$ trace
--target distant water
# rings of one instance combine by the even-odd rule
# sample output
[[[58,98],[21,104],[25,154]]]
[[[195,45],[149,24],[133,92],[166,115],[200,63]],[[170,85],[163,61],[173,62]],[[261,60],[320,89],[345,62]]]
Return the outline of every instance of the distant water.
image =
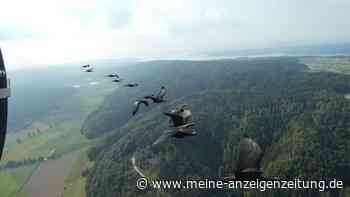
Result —
[[[72,85],[73,88],[80,88],[82,86],[78,85]]]
[[[346,94],[344,97],[346,98],[344,99],[349,99],[350,101],[350,94]]]

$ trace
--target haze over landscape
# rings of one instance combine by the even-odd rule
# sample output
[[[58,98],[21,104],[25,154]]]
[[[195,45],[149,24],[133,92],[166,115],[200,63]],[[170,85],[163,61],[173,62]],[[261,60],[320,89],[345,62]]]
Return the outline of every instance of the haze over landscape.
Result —
[[[11,83],[11,96],[8,100],[7,138],[0,164],[0,197],[193,197],[350,197],[350,0],[217,0],[179,0],[173,1],[151,0],[56,0],[0,1],[0,46]],[[343,188],[306,188],[298,190],[273,189],[263,192],[256,189],[225,189],[153,188],[151,184],[144,190],[136,187],[137,179],[144,178],[150,182],[157,180],[240,180],[244,177],[268,180],[292,180],[299,177],[309,180],[340,180],[343,184]],[[255,150],[244,150],[243,142],[247,142]],[[243,165],[242,158],[249,161]]]
[[[349,15],[350,3],[346,0],[305,0],[274,0],[264,1],[254,0],[240,1],[222,0],[218,1],[200,0],[188,1],[184,0],[174,1],[149,0],[145,1],[79,0],[73,2],[68,0],[36,0],[26,1],[14,0],[2,2],[0,10],[0,45],[6,58],[9,70],[30,66],[34,66],[110,58],[181,58],[206,56],[212,53],[236,50],[271,48],[311,45],[330,44],[345,44],[350,40],[350,26]],[[274,53],[281,52],[276,49]]]

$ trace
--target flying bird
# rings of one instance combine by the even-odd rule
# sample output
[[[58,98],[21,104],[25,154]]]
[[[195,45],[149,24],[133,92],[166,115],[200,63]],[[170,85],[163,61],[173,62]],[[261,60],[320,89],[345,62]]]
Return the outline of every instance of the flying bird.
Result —
[[[195,125],[192,123],[191,123],[179,127],[164,131],[162,135],[153,143],[153,146],[163,143],[163,142],[172,137],[175,138],[183,138],[192,136],[196,136],[198,133],[194,130],[193,126]]]
[[[160,99],[160,100],[164,100],[164,98],[167,92],[164,86],[162,86],[160,91],[158,93],[156,97]]]
[[[167,101],[163,98],[165,97],[167,92],[165,87],[163,86],[162,86],[160,91],[159,92],[156,96],[152,94],[153,95],[143,97],[146,99],[149,99],[153,101],[153,103],[161,103]]]
[[[93,66],[92,68],[91,66],[83,70],[85,72],[93,72]]]
[[[189,106],[187,105],[183,105],[180,107],[178,107],[173,110],[169,112],[163,113],[170,118],[169,122],[173,124],[169,126],[172,128],[169,130],[164,131],[162,135],[152,144],[156,145],[165,141],[166,140],[171,137],[176,138],[182,138],[190,136],[194,136],[198,134],[193,127],[195,125],[191,120],[192,115],[191,110],[187,108]]]
[[[122,79],[118,78],[115,78],[112,82],[118,83],[122,82]]]
[[[105,77],[115,78],[119,78],[119,75],[117,74],[108,74],[104,76],[107,76]]]
[[[174,127],[179,127],[187,124],[191,122],[192,117],[192,113],[187,104],[182,104],[181,106],[177,107],[169,112],[165,112],[164,115],[168,116],[170,119],[168,121],[174,125],[170,125]]]
[[[141,104],[145,105],[147,107],[149,106],[148,101],[144,99],[140,99],[142,100],[138,100],[134,102],[134,108],[132,114],[133,116],[137,114],[135,113],[137,113],[139,109]]]
[[[161,103],[166,101],[161,99],[160,99],[157,97],[153,95],[149,95],[151,96],[146,96],[143,98],[148,99],[153,101],[153,103]]]
[[[126,87],[137,87],[139,85],[136,83],[129,83],[124,85]]]

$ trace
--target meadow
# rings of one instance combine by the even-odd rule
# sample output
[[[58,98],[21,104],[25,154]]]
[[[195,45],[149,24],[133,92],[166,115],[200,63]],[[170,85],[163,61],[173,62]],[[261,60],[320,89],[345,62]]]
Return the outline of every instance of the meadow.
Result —
[[[65,192],[65,196],[85,197],[85,178],[80,175],[83,168],[91,164],[87,158],[87,151],[90,146],[99,141],[99,139],[94,140],[90,140],[80,133],[81,126],[87,115],[96,109],[103,101],[105,96],[114,91],[117,87],[108,81],[104,80],[97,85],[85,86],[77,89],[73,95],[63,98],[61,106],[42,119],[36,121],[24,129],[18,132],[12,132],[7,135],[6,146],[2,161],[0,161],[0,185],[1,197],[29,197],[23,189],[32,175],[38,170],[39,166],[51,161],[44,161],[29,165],[25,165],[18,168],[6,169],[4,167],[8,161],[22,161],[28,159],[36,159],[40,157],[46,158],[51,151],[55,150],[55,154],[58,155],[57,162],[62,158],[72,153],[76,155],[73,161],[66,165],[63,161],[62,167],[71,169],[64,181],[65,188],[69,188]],[[17,140],[20,139],[20,144]]]

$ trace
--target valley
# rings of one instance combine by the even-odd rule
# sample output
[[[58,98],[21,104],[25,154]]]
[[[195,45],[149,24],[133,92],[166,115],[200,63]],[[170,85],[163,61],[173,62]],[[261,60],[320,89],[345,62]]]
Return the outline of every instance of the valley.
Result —
[[[139,196],[227,196],[227,191],[138,191],[135,186],[136,179],[143,174],[152,179],[164,178],[171,179],[213,177],[231,174],[235,169],[237,143],[244,134],[256,140],[266,152],[262,161],[262,168],[266,176],[293,177],[297,176],[314,177],[336,177],[347,182],[350,176],[343,172],[348,172],[349,123],[350,117],[347,112],[350,108],[350,101],[346,98],[350,91],[350,76],[338,66],[337,62],[343,65],[346,58],[333,57],[303,57],[299,59],[288,57],[275,57],[273,58],[254,58],[231,60],[193,61],[163,61],[135,62],[119,70],[127,77],[140,83],[142,87],[130,89],[119,87],[109,81],[91,77],[83,79],[86,83],[70,83],[75,92],[60,100],[60,105],[52,110],[43,118],[34,119],[31,124],[18,132],[11,132],[8,136],[3,160],[0,164],[0,189],[4,197],[24,197],[55,196],[74,197]],[[151,145],[168,126],[168,120],[162,113],[184,103],[188,104],[191,108],[198,136],[182,139],[170,139],[156,147]],[[168,88],[167,102],[141,109],[135,117],[131,115],[133,101],[145,95],[156,92],[162,84]],[[267,196],[297,196],[301,192],[269,192]],[[5,167],[9,161],[28,161],[18,167],[12,168]],[[349,196],[349,189],[345,188],[339,195],[343,197]],[[232,196],[239,196],[243,191],[232,191]],[[43,158],[30,164],[29,159]],[[258,195],[251,191],[250,196]],[[322,195],[314,192],[313,196]],[[48,187],[40,187],[48,183]]]

